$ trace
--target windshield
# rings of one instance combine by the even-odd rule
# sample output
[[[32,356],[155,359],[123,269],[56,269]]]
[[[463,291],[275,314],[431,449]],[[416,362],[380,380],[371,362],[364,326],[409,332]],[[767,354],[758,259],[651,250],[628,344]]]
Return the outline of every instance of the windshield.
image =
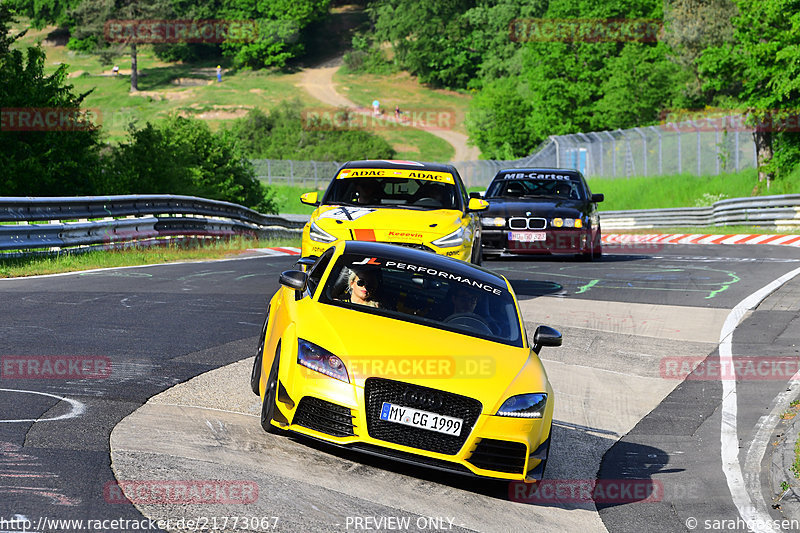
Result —
[[[502,197],[519,198],[529,196],[538,196],[578,200],[585,200],[587,196],[581,182],[565,179],[495,179],[487,190],[486,197]]]
[[[422,209],[460,209],[456,186],[452,175],[444,172],[422,172],[396,171],[381,169],[354,169],[348,174],[340,173],[326,192],[323,203],[328,204],[400,207],[406,207]],[[356,172],[370,170],[384,174],[386,176],[359,176]],[[412,174],[427,176],[422,178],[414,178]],[[391,176],[393,172],[401,175]]]
[[[408,264],[392,260],[345,253],[334,266],[320,295],[319,302],[350,308],[362,312],[376,314],[516,346],[522,346],[521,329],[513,297],[505,285],[489,283],[463,268],[448,272],[417,264]]]

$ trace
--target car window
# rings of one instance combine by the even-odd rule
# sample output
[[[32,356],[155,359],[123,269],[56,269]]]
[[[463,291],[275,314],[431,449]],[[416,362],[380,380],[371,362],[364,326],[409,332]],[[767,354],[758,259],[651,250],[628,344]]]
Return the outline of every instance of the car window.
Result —
[[[307,286],[308,293],[312,296],[314,296],[320,281],[326,269],[329,264],[334,251],[335,249],[331,248],[325,252],[309,270]]]
[[[417,179],[406,177],[374,177],[336,178],[328,189],[323,200],[323,204],[353,205],[410,208],[419,209],[459,209],[458,190],[451,174],[447,173],[437,173],[449,176],[449,182],[443,182],[427,179]]]
[[[376,314],[516,346],[522,346],[522,336],[514,299],[505,285],[490,283],[470,277],[469,270],[446,272],[422,265],[407,264],[396,261],[350,254],[343,254],[334,266],[319,296],[319,302],[350,308],[362,312]],[[361,282],[366,291],[357,288]]]
[[[495,197],[519,198],[536,196],[577,200],[586,200],[588,196],[582,184],[578,181],[569,180],[537,179],[497,179],[492,182],[487,190],[486,197]]]

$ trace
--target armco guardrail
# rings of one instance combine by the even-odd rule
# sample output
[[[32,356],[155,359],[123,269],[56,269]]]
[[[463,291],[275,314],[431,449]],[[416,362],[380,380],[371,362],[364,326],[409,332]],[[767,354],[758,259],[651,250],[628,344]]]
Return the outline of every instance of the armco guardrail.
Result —
[[[776,228],[800,227],[800,195],[778,195],[772,196],[728,199],[719,201],[708,207],[659,209],[620,211],[600,211],[601,224],[604,230],[640,229],[664,227],[681,227],[743,225]]]
[[[265,215],[236,204],[187,196],[159,195],[129,195],[98,197],[0,197],[0,251],[51,249],[58,250],[80,247],[111,248],[133,243],[152,243],[169,238],[194,237],[225,237],[244,234],[262,237],[298,237],[304,222],[303,217]]]

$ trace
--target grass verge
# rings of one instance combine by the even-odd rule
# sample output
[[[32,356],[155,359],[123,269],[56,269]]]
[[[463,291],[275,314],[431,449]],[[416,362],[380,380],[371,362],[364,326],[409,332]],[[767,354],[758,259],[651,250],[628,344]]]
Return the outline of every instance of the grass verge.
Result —
[[[235,257],[250,248],[260,248],[280,246],[300,247],[300,239],[265,239],[260,240],[241,238],[235,238],[230,240],[198,241],[160,247],[146,247],[107,251],[93,251],[82,253],[63,253],[55,255],[48,255],[0,258],[0,277],[6,278],[80,271],[93,269],[168,263],[182,261],[217,259]]]
[[[765,185],[758,182],[755,168],[738,172],[707,176],[698,176],[686,174],[648,177],[637,177],[612,179],[604,178],[591,178],[587,180],[593,193],[604,193],[606,199],[599,205],[600,211],[709,206],[720,199],[756,196],[800,193],[800,180],[794,178],[794,173],[781,180],[773,180],[768,190]]]

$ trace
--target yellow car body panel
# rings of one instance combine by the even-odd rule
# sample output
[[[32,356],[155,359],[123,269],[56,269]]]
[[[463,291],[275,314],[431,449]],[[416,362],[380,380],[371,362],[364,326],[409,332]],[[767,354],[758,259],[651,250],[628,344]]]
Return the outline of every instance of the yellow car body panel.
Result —
[[[519,345],[515,346],[354,309],[319,302],[321,290],[298,298],[298,291],[282,286],[271,299],[264,347],[260,363],[260,395],[264,402],[268,376],[276,354],[280,354],[278,378],[280,391],[274,406],[279,413],[270,423],[275,427],[341,445],[364,444],[430,458],[458,465],[475,475],[500,479],[531,481],[528,475],[546,456],[534,456],[540,446],[548,446],[553,414],[553,392],[542,364],[522,330]],[[439,453],[374,438],[368,432],[365,392],[365,380],[376,377],[471,398],[480,401],[481,411],[464,444],[456,454]],[[336,436],[294,423],[300,400],[308,397],[321,399],[349,409],[353,418],[354,435]],[[527,460],[519,473],[500,472],[479,467],[469,461],[482,439],[491,439],[525,445]],[[298,339],[309,341],[337,356],[347,369],[349,384],[298,364]],[[542,418],[520,418],[497,415],[498,408],[510,397],[528,393],[546,393],[548,400]],[[344,243],[339,243],[322,277],[323,283],[345,248]],[[512,295],[513,291],[505,278],[498,276]],[[523,323],[514,297],[519,324]]]
[[[312,213],[310,221],[303,229],[301,255],[320,255],[328,248],[343,240],[359,240],[392,243],[406,243],[426,246],[441,255],[469,261],[471,256],[477,223],[474,215],[467,215],[457,210],[445,210],[413,211],[391,208],[370,208],[368,213],[360,214],[368,209],[352,210],[357,217],[353,220],[342,219],[340,206],[321,206]],[[434,241],[457,230],[460,226],[466,230],[461,245],[443,248],[432,243]],[[310,225],[314,221],[319,227],[337,238],[333,243],[323,243],[313,241],[310,237]]]
[[[394,162],[382,162],[386,168],[380,168],[380,161],[357,162],[375,168],[341,168],[332,182],[353,182],[357,179],[378,180],[405,179],[414,180],[418,183],[436,183],[452,186],[456,192],[457,203],[463,204],[461,209],[441,209],[429,208],[416,210],[390,205],[344,205],[330,200],[316,208],[303,230],[301,252],[303,256],[319,256],[327,249],[343,240],[356,240],[407,244],[426,248],[438,254],[470,262],[476,252],[476,244],[480,237],[480,223],[478,213],[469,209],[470,205],[485,209],[489,204],[479,199],[478,203],[465,201],[466,193],[460,180],[448,172],[427,170],[426,164],[411,162],[421,168],[390,168]],[[456,245],[442,246],[434,244],[436,240],[451,234],[460,228],[464,230],[462,238]],[[326,242],[313,239],[310,232],[313,223],[336,240]],[[308,199],[310,194],[306,193],[303,198]],[[442,165],[432,167],[439,169]]]

